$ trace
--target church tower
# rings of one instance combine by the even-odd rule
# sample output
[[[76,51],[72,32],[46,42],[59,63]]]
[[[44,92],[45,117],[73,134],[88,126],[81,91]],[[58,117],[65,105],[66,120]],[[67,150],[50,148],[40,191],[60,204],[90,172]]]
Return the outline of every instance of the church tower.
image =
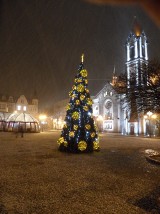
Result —
[[[130,80],[132,74],[134,74],[136,78],[136,86],[138,86],[144,84],[144,76],[142,73],[142,67],[148,63],[148,47],[147,38],[144,32],[138,22],[135,16],[132,29],[129,36],[128,37],[126,43],[126,65],[127,75],[127,79]]]
[[[115,86],[117,82],[117,78],[115,70],[115,66],[114,65],[113,75],[112,76],[112,80],[110,84],[113,86]]]

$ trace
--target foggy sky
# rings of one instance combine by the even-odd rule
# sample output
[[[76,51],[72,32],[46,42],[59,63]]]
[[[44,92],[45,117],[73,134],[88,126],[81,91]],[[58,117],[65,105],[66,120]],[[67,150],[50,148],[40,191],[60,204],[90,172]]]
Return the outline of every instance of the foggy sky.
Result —
[[[148,50],[150,59],[156,58],[160,60],[160,30],[156,25],[141,8],[134,6],[123,6],[93,5],[81,0],[13,0],[1,0],[0,3],[0,94],[20,95],[24,94],[27,98],[31,98],[36,89],[40,103],[40,106],[48,106],[59,100],[68,98],[68,92],[71,90],[80,60],[81,53],[85,53],[85,67],[88,71],[89,86],[91,95],[96,95],[105,84],[107,80],[111,79],[114,65],[117,73],[125,72],[125,63],[126,59],[125,52],[125,42],[131,30],[134,16],[136,16],[146,34],[149,43]]]

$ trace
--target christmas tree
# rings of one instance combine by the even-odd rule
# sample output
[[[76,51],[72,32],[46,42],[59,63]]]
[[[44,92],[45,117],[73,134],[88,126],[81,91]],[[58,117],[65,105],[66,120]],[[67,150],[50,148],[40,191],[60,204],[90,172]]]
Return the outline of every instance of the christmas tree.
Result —
[[[81,62],[78,69],[78,73],[75,78],[73,88],[72,86],[72,91],[69,92],[70,100],[67,106],[67,110],[65,120],[65,124],[62,130],[61,136],[58,141],[60,151],[63,151],[75,153],[88,152],[99,151],[99,141],[96,126],[93,119],[92,112],[92,100],[90,96],[89,90],[88,88],[87,71],[84,67],[84,55],[82,55],[81,58]]]

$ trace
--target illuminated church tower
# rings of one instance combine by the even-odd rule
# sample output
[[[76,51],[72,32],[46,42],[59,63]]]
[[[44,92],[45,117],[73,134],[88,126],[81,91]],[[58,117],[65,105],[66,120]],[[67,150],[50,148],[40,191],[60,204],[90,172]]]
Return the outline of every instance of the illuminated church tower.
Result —
[[[148,43],[147,42],[147,38],[144,32],[145,31],[142,31],[141,27],[137,21],[136,16],[133,23],[133,27],[127,39],[126,44],[126,52],[127,54],[126,59],[127,57],[126,63],[127,75],[127,79],[130,80],[131,74],[134,73],[135,73],[136,79],[136,84],[137,86],[145,83],[144,82],[144,81],[142,73],[142,66],[144,66],[148,61],[148,51],[147,47]]]

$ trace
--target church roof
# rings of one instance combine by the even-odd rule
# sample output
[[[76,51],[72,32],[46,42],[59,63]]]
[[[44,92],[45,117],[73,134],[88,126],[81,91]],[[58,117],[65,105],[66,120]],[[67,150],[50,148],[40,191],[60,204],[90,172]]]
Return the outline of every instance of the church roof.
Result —
[[[95,98],[99,96],[99,95],[103,93],[107,90],[111,92],[111,91],[115,94],[117,94],[115,89],[114,88],[111,84],[110,82],[107,82],[103,88],[93,97]]]

